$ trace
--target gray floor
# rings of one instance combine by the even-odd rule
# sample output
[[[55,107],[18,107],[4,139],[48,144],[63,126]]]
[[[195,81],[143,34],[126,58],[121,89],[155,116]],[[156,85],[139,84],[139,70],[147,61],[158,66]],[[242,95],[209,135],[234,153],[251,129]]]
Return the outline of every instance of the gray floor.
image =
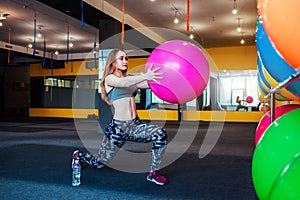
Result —
[[[232,200],[257,199],[251,177],[251,164],[254,147],[254,137],[257,123],[223,123],[169,122],[165,123],[159,122],[154,122],[165,126],[168,132],[170,148],[167,154],[176,155],[187,145],[187,151],[177,159],[164,167],[161,171],[170,180],[166,186],[159,186],[145,180],[147,172],[137,173],[131,173],[117,170],[109,167],[99,170],[88,168],[82,171],[82,185],[78,187],[71,187],[71,155],[74,149],[79,149],[83,151],[95,151],[100,143],[99,139],[98,126],[96,121],[80,120],[75,122],[67,119],[42,119],[34,118],[32,119],[0,119],[0,198],[5,200],[14,199],[44,199],[170,199],[225,199]],[[124,147],[125,152],[135,152],[144,153],[150,150],[150,144],[127,143]],[[198,153],[207,151],[210,153],[202,158]],[[196,130],[195,138],[192,136]],[[212,151],[208,149],[213,145]]]

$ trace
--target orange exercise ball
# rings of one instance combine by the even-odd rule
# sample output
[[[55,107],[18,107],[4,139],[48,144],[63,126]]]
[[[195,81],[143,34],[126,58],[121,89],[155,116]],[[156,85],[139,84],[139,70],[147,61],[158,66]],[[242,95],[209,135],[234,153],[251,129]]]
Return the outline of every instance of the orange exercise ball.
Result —
[[[299,38],[300,28],[299,24],[300,14],[299,10],[300,6],[300,0],[290,0],[286,1],[280,0],[257,0],[258,13],[261,17],[263,22],[263,26],[268,36],[278,52],[282,55],[285,61],[291,65],[294,69],[299,70],[300,68],[300,58],[299,54],[300,50],[300,36]]]

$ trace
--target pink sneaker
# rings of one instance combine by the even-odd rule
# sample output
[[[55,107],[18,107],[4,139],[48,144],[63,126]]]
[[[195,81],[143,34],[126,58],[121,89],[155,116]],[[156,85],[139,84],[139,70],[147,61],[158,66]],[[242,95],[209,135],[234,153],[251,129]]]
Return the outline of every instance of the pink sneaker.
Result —
[[[167,179],[162,175],[160,173],[157,169],[156,171],[150,172],[148,173],[147,180],[155,183],[159,185],[165,185],[166,182],[167,184]]]

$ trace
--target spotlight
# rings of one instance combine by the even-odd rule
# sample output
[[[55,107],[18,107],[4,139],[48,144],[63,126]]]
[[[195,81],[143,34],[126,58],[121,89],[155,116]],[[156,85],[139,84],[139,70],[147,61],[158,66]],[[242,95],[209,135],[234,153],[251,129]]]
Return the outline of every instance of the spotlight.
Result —
[[[178,15],[178,11],[179,10],[175,9],[175,14],[174,23],[177,24],[179,23]]]
[[[236,15],[238,12],[236,8],[235,7],[232,11],[232,14]]]
[[[189,38],[192,39],[194,38],[194,35],[192,34],[190,34]]]
[[[179,23],[179,19],[177,17],[174,19],[174,23],[177,24]]]
[[[236,15],[238,13],[236,0],[234,0],[234,6],[232,12],[232,14]]]
[[[37,37],[40,38],[42,37],[41,31],[42,25],[38,26],[39,28],[39,30],[37,34]]]

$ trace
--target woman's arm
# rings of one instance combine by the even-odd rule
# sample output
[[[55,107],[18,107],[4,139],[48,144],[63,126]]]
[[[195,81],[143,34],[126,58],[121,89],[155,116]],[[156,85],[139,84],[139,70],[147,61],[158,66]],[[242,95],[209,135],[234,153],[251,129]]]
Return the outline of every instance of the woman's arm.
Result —
[[[115,87],[129,87],[133,85],[136,85],[140,83],[150,81],[148,80],[158,81],[155,79],[161,79],[162,77],[161,78],[162,73],[156,72],[160,68],[153,69],[153,71],[150,67],[146,73],[138,74],[140,75],[122,77],[118,77],[112,74],[107,76],[105,79],[105,81],[108,86]],[[144,83],[143,83],[142,86],[146,84]]]
[[[141,82],[135,85],[139,88],[144,89],[150,88],[149,87],[148,82],[146,81],[142,81],[144,82]]]

